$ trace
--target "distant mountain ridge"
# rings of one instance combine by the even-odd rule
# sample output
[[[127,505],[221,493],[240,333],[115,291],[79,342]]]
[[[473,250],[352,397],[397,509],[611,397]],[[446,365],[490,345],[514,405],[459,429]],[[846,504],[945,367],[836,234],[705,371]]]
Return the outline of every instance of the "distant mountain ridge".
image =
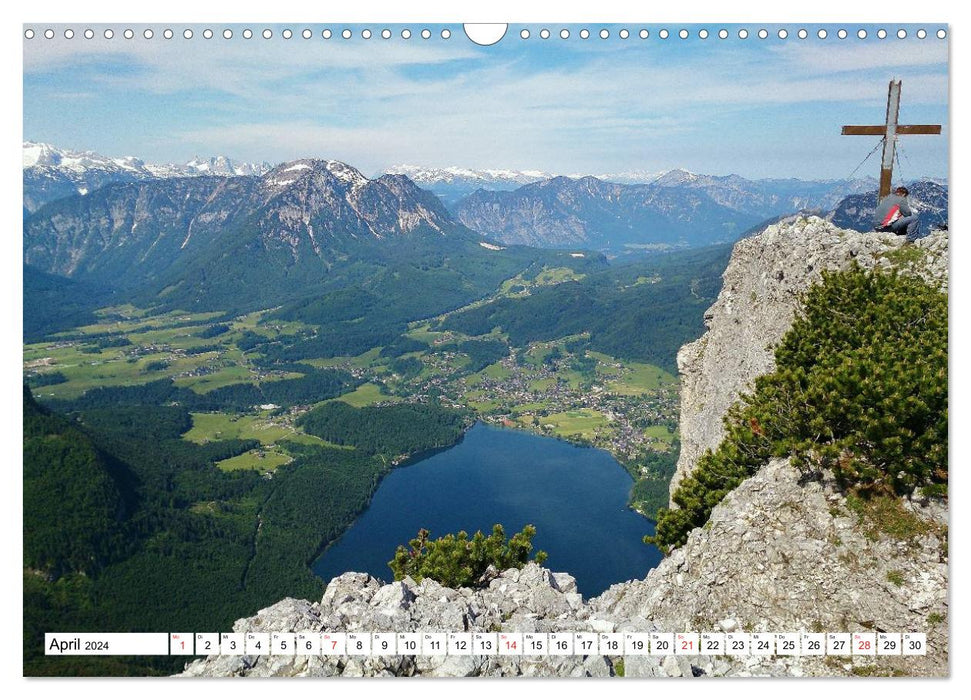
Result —
[[[23,147],[24,209],[31,214],[45,203],[76,194],[85,195],[109,184],[166,178],[210,175],[233,176],[260,176],[272,168],[267,162],[256,164],[236,161],[224,156],[204,158],[197,157],[184,164],[160,164],[148,163],[134,156],[113,158],[91,151],[76,151],[58,148],[49,144],[25,141]]]
[[[442,168],[436,168],[405,164],[391,166],[386,170],[387,174],[401,174],[407,176],[419,185],[432,185],[438,183],[455,183],[465,181],[475,181],[483,183],[510,184],[517,185],[526,184],[555,176],[553,174],[537,170],[491,169],[472,169],[453,166]]]
[[[480,189],[451,206],[457,218],[468,227],[506,243],[516,243],[555,248],[581,245],[604,251],[620,252],[640,248],[682,247],[735,241],[747,229],[772,217],[804,209],[829,211],[848,194],[867,190],[875,183],[871,180],[822,181],[778,180],[751,181],[736,175],[722,176],[701,175],[682,170],[671,170],[647,184],[620,184],[589,176],[578,179],[559,177],[528,184],[512,191],[490,191]]]
[[[651,183],[669,173],[687,171],[651,171],[637,170],[609,173],[572,173],[558,174],[539,170],[495,169],[476,169],[453,166],[439,168],[405,164],[390,166],[386,172],[406,175],[420,186],[435,193],[449,206],[479,189],[494,191],[513,190],[525,185],[562,176],[578,179],[589,176],[608,182],[623,184],[644,184]]]
[[[685,187],[715,191],[727,189],[740,189],[750,192],[752,196],[767,200],[769,215],[788,213],[803,208],[826,210],[833,208],[840,199],[848,194],[863,192],[877,185],[873,178],[833,180],[764,179],[752,180],[736,175],[719,176],[694,173],[680,168],[656,171],[637,169],[626,171],[595,173],[551,173],[539,170],[493,169],[474,169],[455,166],[439,168],[414,165],[395,165],[386,170],[391,173],[405,174],[422,187],[435,193],[453,210],[459,201],[480,189],[488,191],[512,191],[529,184],[558,177],[566,177],[576,180],[593,177],[604,182],[625,185],[653,185],[661,187]]]
[[[440,168],[425,167],[416,165],[400,164],[387,168],[387,173],[405,175],[417,184],[439,196],[445,204],[449,206],[478,189],[495,190],[511,190],[530,183],[550,178],[552,174],[536,170],[480,169],[472,169],[455,166]]]

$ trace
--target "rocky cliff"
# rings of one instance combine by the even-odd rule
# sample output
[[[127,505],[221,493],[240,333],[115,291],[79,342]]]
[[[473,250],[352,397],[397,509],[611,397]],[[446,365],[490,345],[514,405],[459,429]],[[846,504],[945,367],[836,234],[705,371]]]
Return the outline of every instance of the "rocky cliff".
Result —
[[[784,460],[772,460],[713,509],[710,520],[642,580],[617,584],[595,599],[583,601],[571,576],[531,565],[499,573],[481,590],[445,588],[432,580],[386,583],[352,572],[333,580],[319,603],[287,599],[235,624],[234,631],[604,631],[844,632],[910,631],[927,633],[927,656],[836,657],[580,656],[558,657],[211,657],[189,664],[184,676],[470,676],[792,676],[899,675],[942,676],[948,674],[947,505],[937,501],[900,503],[899,516],[908,522],[906,531],[889,532],[861,515],[859,505],[847,500],[825,473],[807,478]],[[803,290],[819,279],[820,270],[843,268],[854,260],[867,267],[895,266],[947,288],[948,239],[945,231],[902,249],[897,238],[841,230],[818,218],[787,220],[737,244],[726,273],[724,290],[708,315],[708,333],[683,350],[679,359],[685,387],[680,475],[689,472],[697,456],[720,439],[720,419],[754,377],[772,369],[772,348],[789,326]]]
[[[864,268],[898,268],[948,290],[948,233],[941,230],[917,241],[912,253],[902,248],[904,238],[887,233],[864,233],[838,228],[817,217],[789,218],[737,243],[723,277],[722,291],[704,317],[708,330],[700,339],[684,346],[677,355],[681,381],[681,454],[671,485],[671,493],[707,449],[714,449],[724,436],[722,418],[758,376],[774,370],[774,348],[790,326],[800,303],[800,294],[820,280],[822,271],[847,269],[854,261]]]

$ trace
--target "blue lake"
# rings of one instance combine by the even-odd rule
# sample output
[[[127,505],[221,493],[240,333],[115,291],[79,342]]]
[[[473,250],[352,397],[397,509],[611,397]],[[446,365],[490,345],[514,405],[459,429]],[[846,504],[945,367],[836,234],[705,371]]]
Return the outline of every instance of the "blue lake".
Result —
[[[432,538],[461,530],[490,532],[494,523],[502,523],[508,537],[530,523],[537,527],[533,547],[548,552],[546,568],[568,572],[576,578],[579,591],[586,597],[596,596],[615,583],[642,577],[662,559],[659,550],[642,542],[643,535],[654,534],[653,523],[625,507],[632,479],[609,453],[519,431],[496,428],[479,423],[467,432],[463,440],[451,448],[392,471],[377,489],[368,508],[338,541],[332,544],[313,565],[313,571],[326,582],[346,571],[366,572],[387,582],[393,576],[387,564],[399,544],[407,545],[421,527],[430,530]]]

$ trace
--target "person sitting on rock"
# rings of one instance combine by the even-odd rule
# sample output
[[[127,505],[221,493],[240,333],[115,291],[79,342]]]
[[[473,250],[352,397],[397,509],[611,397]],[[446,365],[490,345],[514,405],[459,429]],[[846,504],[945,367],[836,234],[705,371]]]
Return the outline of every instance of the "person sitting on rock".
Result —
[[[910,204],[908,200],[909,190],[903,186],[895,188],[893,193],[887,196],[880,201],[875,212],[874,227],[876,231],[889,232],[899,235],[906,235],[906,242],[912,242],[920,237],[919,217],[916,210]]]

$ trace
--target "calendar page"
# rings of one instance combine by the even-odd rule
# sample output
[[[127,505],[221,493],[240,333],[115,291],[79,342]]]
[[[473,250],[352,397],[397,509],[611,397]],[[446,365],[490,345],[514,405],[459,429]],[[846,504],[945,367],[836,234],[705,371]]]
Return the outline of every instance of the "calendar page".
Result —
[[[24,676],[712,678],[945,677],[949,675],[948,523],[949,25],[937,22],[757,22],[329,22],[325,7],[281,22],[24,22],[23,45],[22,291]]]

